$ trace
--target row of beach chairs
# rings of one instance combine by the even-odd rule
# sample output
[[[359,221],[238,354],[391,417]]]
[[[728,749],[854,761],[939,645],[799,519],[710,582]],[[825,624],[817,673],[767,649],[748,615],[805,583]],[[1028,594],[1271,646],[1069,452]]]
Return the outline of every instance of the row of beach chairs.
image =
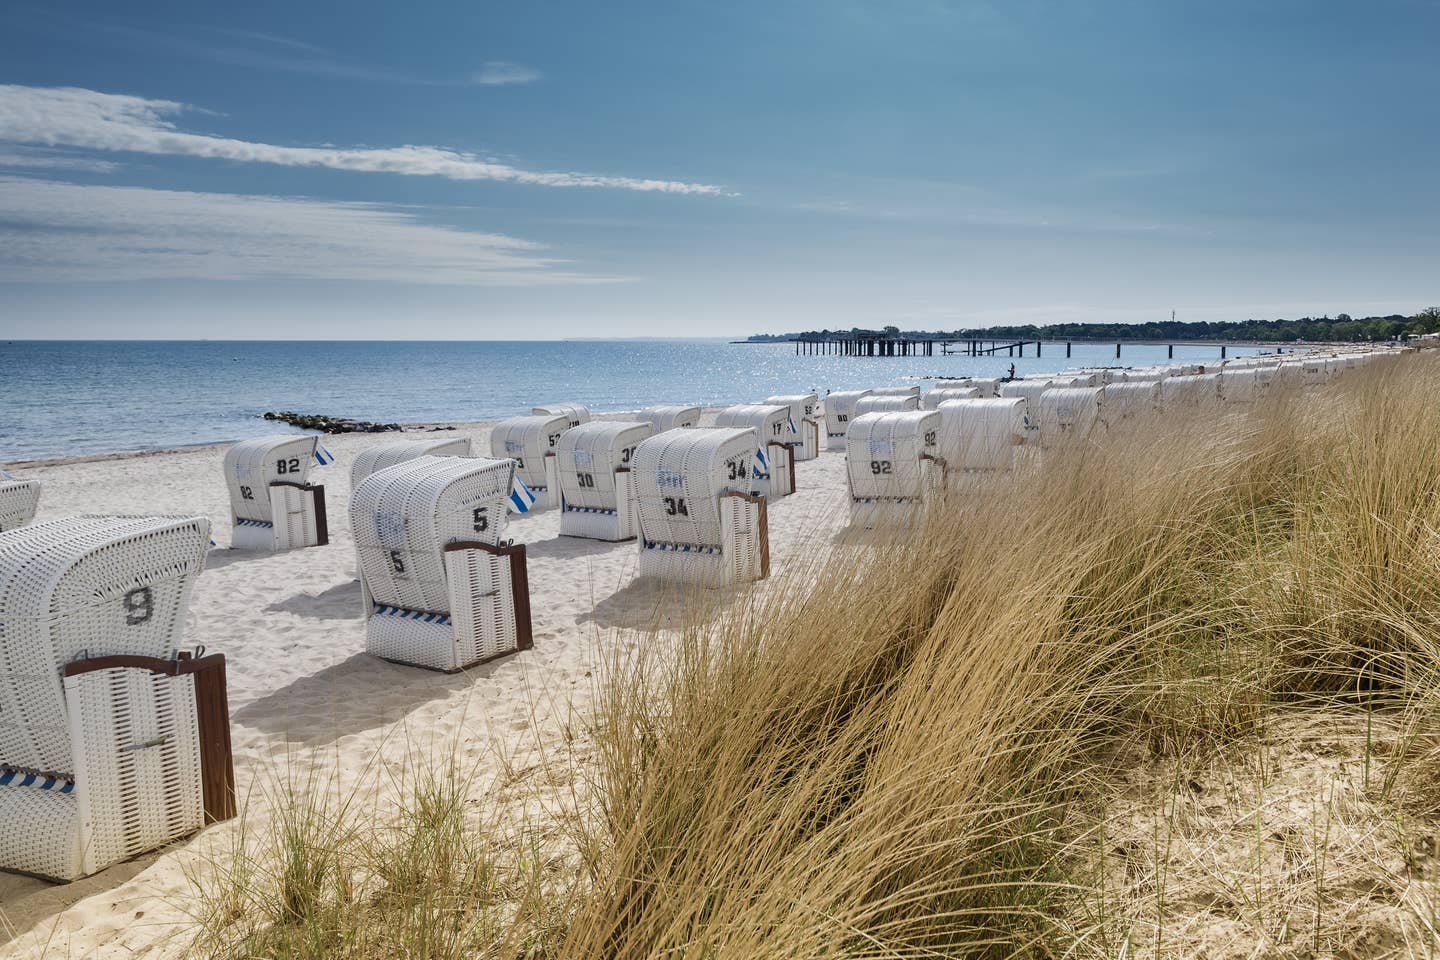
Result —
[[[653,407],[634,421],[593,421],[579,404],[553,404],[495,427],[489,457],[475,456],[467,439],[403,440],[379,445],[355,457],[348,515],[354,536],[369,652],[385,659],[449,672],[532,645],[525,547],[504,538],[510,516],[548,507],[561,510],[561,534],[607,540],[637,539],[639,575],[714,586],[764,578],[769,571],[767,502],[795,490],[795,464],[818,456],[822,445],[845,450],[853,519],[867,526],[912,520],[960,474],[1013,469],[1018,451],[1087,437],[1121,415],[1169,403],[1252,402],[1276,384],[1314,385],[1381,355],[1228,365],[1218,376],[1200,369],[1089,371],[1009,382],[977,380],[945,382],[929,395],[909,387],[772,397],[724,410],[712,428],[698,428],[698,407]],[[66,880],[86,875],[235,815],[224,656],[184,646],[189,597],[213,542],[203,517],[77,517],[33,523],[40,485],[6,476],[0,482],[0,824],[0,868]],[[323,486],[309,482],[311,465],[331,460],[314,436],[287,435],[239,442],[223,458],[236,549],[277,550],[324,545],[329,539]]]

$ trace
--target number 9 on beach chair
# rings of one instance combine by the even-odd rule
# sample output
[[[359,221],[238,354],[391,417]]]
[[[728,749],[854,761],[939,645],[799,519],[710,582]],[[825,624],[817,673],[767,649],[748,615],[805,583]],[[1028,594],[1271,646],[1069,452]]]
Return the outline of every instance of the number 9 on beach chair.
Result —
[[[772,499],[795,493],[796,485],[794,452],[797,445],[790,427],[790,414],[788,405],[772,404],[740,404],[725,409],[716,416],[716,428],[752,428],[761,439],[751,474],[751,492]]]
[[[230,495],[233,527],[231,545],[235,549],[279,551],[328,544],[328,528],[323,485],[310,485],[306,481],[311,463],[316,457],[317,436],[309,435],[280,435],[242,441],[230,447],[224,455],[224,471]]]
[[[688,428],[697,426],[702,412],[700,406],[680,405],[655,405],[640,411],[640,419],[650,422],[656,434],[678,428]]]
[[[516,463],[516,474],[535,495],[534,510],[538,511],[559,505],[560,491],[554,454],[565,431],[571,428],[568,416],[544,414],[516,417],[501,421],[493,427],[490,440],[492,457],[513,459]]]
[[[178,651],[192,587],[203,566],[209,543],[209,520],[197,517],[75,517],[32,525],[0,535],[0,825],[0,868],[69,881],[162,845],[235,813],[223,656]]]
[[[776,404],[788,406],[790,410],[790,423],[794,440],[797,444],[794,457],[795,461],[806,461],[814,459],[819,456],[821,431],[818,416],[819,403],[817,394],[771,396],[766,399],[765,404]]]
[[[649,438],[637,447],[634,462],[640,533],[638,575],[707,586],[719,586],[766,578],[769,573],[768,520],[765,499],[748,491],[759,439],[752,428],[675,429]]]
[[[37,509],[42,487],[38,481],[18,479],[16,480],[0,480],[0,532],[15,529],[28,523],[32,520]]]
[[[350,515],[359,560],[368,652],[382,659],[450,672],[532,645],[525,547],[500,543],[515,466],[509,459],[421,456],[364,477],[351,496]]]
[[[469,438],[453,438],[395,441],[370,447],[358,454],[352,463],[351,476],[351,488],[352,492],[361,480],[375,472],[421,456],[446,456],[471,457],[471,443]]]
[[[847,438],[847,472],[851,503],[851,523],[868,528],[900,526],[916,522],[923,517],[926,508],[943,490],[945,465],[938,448],[941,416],[940,412],[907,410],[861,414],[851,422]]]
[[[562,437],[555,457],[562,496],[560,535],[611,541],[627,540],[637,536],[635,483],[631,466],[636,446],[653,433],[649,422],[631,421],[593,421],[567,431]]]

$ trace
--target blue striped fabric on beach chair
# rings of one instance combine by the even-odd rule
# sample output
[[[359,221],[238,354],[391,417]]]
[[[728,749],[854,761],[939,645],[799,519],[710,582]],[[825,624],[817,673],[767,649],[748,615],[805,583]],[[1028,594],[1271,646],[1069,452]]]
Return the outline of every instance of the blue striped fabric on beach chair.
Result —
[[[517,472],[513,479],[511,492],[508,499],[509,503],[507,508],[511,513],[524,514],[529,513],[538,499],[531,489],[521,480]]]
[[[335,456],[323,446],[317,443],[314,453],[314,458],[317,463],[322,466],[328,465],[336,460]]]

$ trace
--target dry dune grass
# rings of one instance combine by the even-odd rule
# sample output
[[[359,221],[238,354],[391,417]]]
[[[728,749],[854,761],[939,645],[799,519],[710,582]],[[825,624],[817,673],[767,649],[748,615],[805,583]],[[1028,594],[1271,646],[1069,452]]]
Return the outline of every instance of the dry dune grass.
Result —
[[[1296,954],[1425,952],[1436,946],[1423,885],[1383,883],[1407,848],[1431,815],[1440,773],[1440,470],[1440,421],[1430,410],[1440,389],[1440,365],[1422,355],[1353,373],[1319,393],[1274,398],[1255,408],[1168,413],[1051,457],[1039,468],[955,500],[909,536],[817,552],[814,564],[767,583],[735,608],[613,657],[594,720],[566,833],[538,838],[498,812],[477,811],[468,779],[453,770],[418,776],[396,795],[397,817],[347,816],[300,800],[265,854],[233,858],[206,872],[195,953],[214,956],[833,957],[1227,955],[1239,943]],[[1281,783],[1267,757],[1313,772],[1325,766],[1293,751],[1296,717],[1337,725],[1341,759],[1363,753],[1364,777],[1332,775],[1326,804],[1309,802],[1303,775]],[[1344,900],[1393,912],[1364,914],[1384,935],[1346,940]],[[1269,789],[1283,794],[1283,815],[1270,816]]]

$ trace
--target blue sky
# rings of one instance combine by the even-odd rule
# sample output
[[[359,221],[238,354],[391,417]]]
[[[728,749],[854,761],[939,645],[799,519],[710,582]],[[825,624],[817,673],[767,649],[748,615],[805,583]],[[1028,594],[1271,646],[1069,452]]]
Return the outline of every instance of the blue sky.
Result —
[[[0,13],[0,336],[419,338],[712,335],[888,323],[945,328],[993,323],[1202,319],[1411,312],[1440,301],[1440,138],[1439,1],[1043,2],[1039,0],[591,3],[353,3],[8,3]]]

